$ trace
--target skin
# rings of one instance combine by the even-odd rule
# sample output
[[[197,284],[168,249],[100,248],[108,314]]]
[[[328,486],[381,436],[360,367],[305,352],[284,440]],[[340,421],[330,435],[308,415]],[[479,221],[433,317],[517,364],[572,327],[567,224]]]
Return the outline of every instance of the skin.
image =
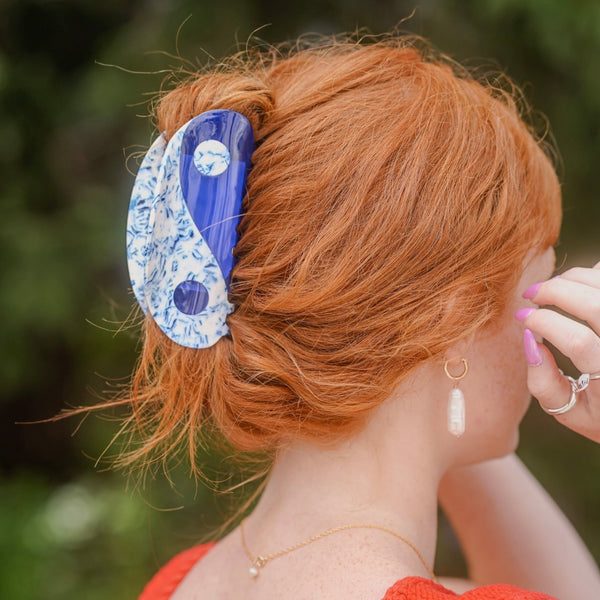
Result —
[[[570,358],[577,369],[584,373],[600,373],[600,262],[592,268],[572,268],[556,278],[545,281],[541,279],[542,284],[530,302],[535,308],[544,307],[534,311],[524,321],[524,325],[536,334],[552,343],[557,349]],[[530,391],[543,407],[556,408],[563,406],[570,397],[570,385],[560,374],[553,357],[541,342],[538,346],[542,359],[541,364],[529,366],[528,383]],[[595,441],[600,443],[600,380],[593,380],[585,391],[578,394],[578,402],[572,410],[555,418],[565,426]],[[582,319],[584,324],[574,320],[570,315]],[[567,315],[558,314],[556,308],[562,309]]]
[[[560,598],[586,598],[597,597],[598,568],[579,540],[573,535],[571,526],[544,491],[517,462],[516,456],[502,460],[449,471],[440,484],[440,501],[457,531],[474,579],[478,581],[495,581],[510,572],[511,580],[522,586],[547,591]],[[535,308],[525,319],[519,318],[537,337],[546,339],[567,356],[581,372],[598,373],[600,361],[600,268],[600,262],[593,268],[574,268],[552,279],[540,278],[536,293],[521,308]],[[571,392],[570,384],[560,373],[552,355],[542,342],[537,342],[540,361],[530,357],[527,378],[529,390],[542,407],[557,408],[566,404]],[[578,397],[577,405],[567,413],[554,417],[562,424],[591,439],[600,442],[600,380],[594,380]],[[499,519],[490,518],[488,514],[503,515],[499,502],[511,504],[508,530]],[[528,487],[526,502],[520,491]],[[487,560],[478,560],[483,551],[487,553]],[[497,542],[490,548],[489,539]],[[557,313],[557,307],[566,314]]]
[[[498,325],[456,345],[447,352],[453,373],[461,373],[460,357],[468,358],[469,372],[459,384],[466,398],[467,430],[458,440],[448,433],[446,423],[447,396],[454,383],[445,376],[442,361],[432,361],[417,368],[371,416],[362,432],[331,449],[297,443],[279,452],[263,495],[244,526],[250,551],[266,556],[339,525],[369,523],[385,526],[413,542],[430,566],[435,560],[438,500],[448,515],[463,546],[472,581],[443,581],[458,592],[477,585],[502,582],[542,591],[564,600],[600,597],[600,573],[574,528],[513,452],[518,442],[518,426],[531,400],[526,383],[550,406],[564,404],[568,391],[552,369],[556,368],[546,352],[541,366],[528,368],[521,341],[524,325],[512,317],[516,310],[533,305],[521,295],[531,284],[549,279],[554,267],[554,253],[550,249],[530,259]],[[411,548],[390,533],[366,529],[351,529],[328,536],[269,562],[254,581],[247,576],[250,562],[243,549],[237,528],[196,564],[173,595],[173,600],[202,600],[206,598],[271,600],[283,598],[382,599],[390,585],[406,576],[430,576]],[[571,356],[566,338],[572,340],[583,331],[567,318],[555,333],[556,319],[540,309],[524,323]],[[535,302],[563,303],[572,287],[559,299],[559,285],[552,279],[541,287]],[[595,292],[583,292],[600,301],[600,271],[585,275]],[[577,311],[587,322],[592,301]],[[577,354],[577,366],[592,368],[591,362],[580,361]]]

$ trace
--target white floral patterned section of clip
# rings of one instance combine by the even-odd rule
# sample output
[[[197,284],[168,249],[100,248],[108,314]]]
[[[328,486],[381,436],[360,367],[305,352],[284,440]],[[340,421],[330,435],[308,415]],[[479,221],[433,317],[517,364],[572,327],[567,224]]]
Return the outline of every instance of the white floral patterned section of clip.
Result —
[[[234,308],[228,300],[226,284],[215,257],[193,221],[182,193],[179,175],[179,158],[187,123],[174,135],[165,147],[163,135],[153,144],[141,166],[132,193],[127,231],[127,254],[132,288],[144,312],[149,312],[165,334],[179,345],[194,348],[205,348],[213,345],[229,331],[225,320]],[[175,290],[190,281],[206,290],[208,297],[207,305],[195,315],[182,312],[175,304]]]
[[[154,142],[145,156],[136,177],[130,201],[127,224],[127,255],[130,280],[134,294],[145,314],[148,309],[144,290],[145,282],[145,268],[147,260],[150,211],[154,202],[160,165],[165,152],[166,142],[164,135],[160,135]]]

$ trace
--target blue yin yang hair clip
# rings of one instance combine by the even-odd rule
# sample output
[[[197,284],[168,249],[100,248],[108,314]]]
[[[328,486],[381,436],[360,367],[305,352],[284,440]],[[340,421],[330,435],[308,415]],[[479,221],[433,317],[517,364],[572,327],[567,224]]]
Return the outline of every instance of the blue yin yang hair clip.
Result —
[[[232,252],[238,238],[237,233],[246,181],[255,144],[251,125],[244,115],[228,110],[212,110],[195,117],[179,129],[167,143],[163,133],[153,144],[145,156],[134,183],[127,223],[127,256],[132,289],[145,314],[150,314],[164,333],[177,344],[192,348],[208,348],[229,332],[225,319],[234,309],[227,297],[234,260]]]

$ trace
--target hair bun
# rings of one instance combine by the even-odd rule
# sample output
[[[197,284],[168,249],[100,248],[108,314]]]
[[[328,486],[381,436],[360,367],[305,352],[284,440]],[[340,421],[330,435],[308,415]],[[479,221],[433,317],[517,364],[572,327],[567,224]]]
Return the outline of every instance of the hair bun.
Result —
[[[504,318],[527,254],[555,243],[560,225],[560,187],[551,163],[520,117],[513,97],[474,79],[448,61],[414,45],[412,38],[395,37],[367,45],[333,38],[328,45],[299,45],[249,56],[235,56],[213,72],[199,73],[162,97],[156,107],[159,126],[169,137],[194,116],[213,109],[231,109],[249,118],[258,145],[252,159],[229,300],[236,307],[226,320],[231,334],[207,349],[182,348],[165,336],[151,318],[147,319],[142,355],[129,393],[131,429],[140,435],[120,463],[173,457],[184,442],[196,473],[202,470],[195,462],[198,445],[223,440],[240,451],[272,452],[293,440],[330,444],[359,430],[370,412],[391,396],[400,381],[425,361],[441,358],[449,346]]]
[[[206,111],[217,109],[229,109],[240,113],[248,118],[256,135],[263,122],[265,115],[274,108],[274,96],[265,82],[255,75],[217,72],[200,75],[176,88],[161,98],[156,109],[159,131],[166,131],[168,139],[185,123],[197,115]]]

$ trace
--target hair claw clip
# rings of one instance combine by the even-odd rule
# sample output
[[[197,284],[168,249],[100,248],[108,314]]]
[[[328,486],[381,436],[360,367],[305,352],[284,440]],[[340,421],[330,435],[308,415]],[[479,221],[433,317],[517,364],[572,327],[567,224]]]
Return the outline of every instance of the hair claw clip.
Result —
[[[127,251],[129,272],[133,291],[145,314],[150,313],[163,332],[176,343],[190,348],[207,348],[229,332],[225,319],[234,309],[227,297],[234,260],[232,252],[238,238],[237,233],[251,156],[255,147],[251,124],[242,114],[228,110],[213,110],[201,114],[182,126],[167,144],[163,134],[152,145],[143,161],[135,181],[130,204],[127,227]]]

